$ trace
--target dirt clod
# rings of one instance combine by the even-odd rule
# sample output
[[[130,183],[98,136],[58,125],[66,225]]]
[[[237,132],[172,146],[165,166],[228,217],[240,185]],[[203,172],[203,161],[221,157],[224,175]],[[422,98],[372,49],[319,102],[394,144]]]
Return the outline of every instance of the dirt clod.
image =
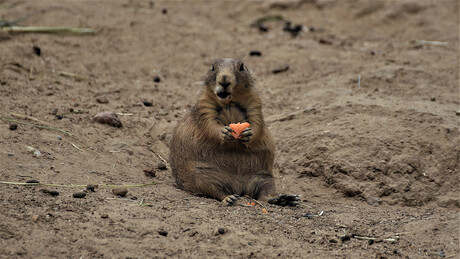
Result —
[[[58,196],[59,194],[59,192],[55,190],[41,189],[42,192],[46,194],[48,194],[52,196]]]
[[[82,191],[78,192],[73,193],[73,198],[82,198],[86,197],[87,193]]]
[[[39,184],[40,182],[38,180],[34,179],[29,179],[31,180],[27,180],[26,183],[29,184]]]
[[[12,124],[10,124],[9,127],[10,130],[16,130],[18,127],[18,125],[14,123]]]
[[[156,177],[156,172],[154,170],[150,169],[144,169],[143,171],[146,176],[149,177]]]
[[[112,190],[113,194],[117,195],[118,196],[122,197],[126,196],[127,192],[128,194],[128,189],[124,187],[118,187],[113,189]]]
[[[104,213],[99,216],[102,218],[108,218],[109,217],[107,213]]]
[[[93,121],[103,124],[106,124],[115,127],[122,127],[122,125],[121,121],[117,115],[118,114],[112,113],[114,112],[104,111],[106,112],[101,112],[97,114],[93,117]]]
[[[107,97],[105,96],[100,96],[96,98],[96,101],[101,104],[105,104],[109,103],[109,101]]]
[[[86,186],[86,190],[88,191],[95,192],[95,190],[98,186],[93,184],[89,184]]]
[[[157,166],[158,169],[163,170],[167,170],[167,167],[165,163],[163,162],[159,162]]]

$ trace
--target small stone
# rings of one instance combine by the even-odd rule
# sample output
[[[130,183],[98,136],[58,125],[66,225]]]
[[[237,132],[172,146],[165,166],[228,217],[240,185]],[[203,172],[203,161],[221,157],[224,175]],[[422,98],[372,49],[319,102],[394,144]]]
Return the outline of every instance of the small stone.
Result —
[[[168,231],[164,230],[159,230],[158,233],[159,234],[163,236],[167,236],[168,235]]]
[[[153,80],[154,82],[159,83],[161,80],[162,79],[158,76],[155,76]]]
[[[151,101],[145,100],[142,102],[144,106],[149,107],[151,107],[153,104]]]
[[[163,170],[167,170],[167,167],[165,163],[161,162],[159,162],[157,167],[159,168],[157,169]]]
[[[8,153],[7,156],[14,156],[14,153]]]
[[[349,241],[350,240],[352,236],[350,235],[347,235],[340,237],[340,240],[343,242]]]
[[[42,189],[41,191],[46,194],[48,194],[52,196],[58,196],[59,194],[59,192],[54,190]]]
[[[218,236],[216,235],[222,235],[226,233],[226,229],[224,228],[217,228],[216,230],[215,228],[214,235]]]
[[[460,116],[460,110],[457,110],[456,113],[457,116]]]
[[[86,186],[86,190],[93,192],[95,192],[95,190],[98,186],[93,184],[89,184]]]
[[[249,55],[252,56],[261,56],[262,55],[261,51],[260,51],[252,50],[254,51],[250,51]]]
[[[39,184],[40,182],[39,181],[34,179],[29,179],[31,180],[27,180],[26,183],[29,184]]]
[[[154,170],[150,169],[144,169],[143,171],[146,176],[149,177],[156,177],[156,172]]]
[[[61,115],[56,115],[56,117],[58,120],[62,120],[63,118],[63,116]]]
[[[38,56],[41,56],[41,51],[40,47],[39,47],[35,45],[34,44],[33,49],[34,53]]]
[[[108,214],[104,213],[100,215],[102,219],[103,218],[108,218],[109,217]]]
[[[112,113],[114,112],[104,111],[106,112],[101,112],[97,114],[93,117],[93,121],[103,124],[106,124],[115,127],[122,127],[122,125],[121,121],[117,115],[118,114]]]
[[[29,153],[33,153],[34,156],[37,157],[41,156],[41,152],[38,150],[30,146],[26,146],[26,148]]]
[[[103,96],[99,96],[101,97],[97,97],[96,100],[98,103],[105,104],[109,103],[109,99],[108,101],[107,97]]]
[[[34,215],[31,217],[34,222],[37,221],[38,221],[39,217],[39,215]]]
[[[77,192],[73,193],[73,198],[82,198],[86,197],[86,192],[80,191],[82,192]]]
[[[127,192],[128,194],[128,189],[123,187],[120,187],[112,189],[112,191],[115,195],[123,197],[126,196]]]
[[[58,140],[62,140],[62,136],[59,136],[58,134],[57,138]]]
[[[276,68],[272,70],[272,73],[275,74],[281,73],[287,71],[289,69],[289,65],[285,64],[287,65],[284,65],[280,67]]]
[[[58,113],[58,109],[56,108],[54,108],[51,113],[52,115],[56,115]]]
[[[368,239],[368,245],[373,245],[374,244],[374,240],[370,239],[369,241]]]
[[[10,124],[9,127],[10,130],[16,130],[18,127],[18,125],[14,123],[15,124]]]
[[[329,243],[338,243],[338,240],[334,238],[333,238],[329,240]]]
[[[370,51],[370,55],[374,56],[376,54],[375,51],[371,50],[373,51]]]
[[[165,14],[169,13],[168,12],[168,11],[165,7],[163,10],[162,8],[162,13]]]
[[[436,102],[436,97],[435,96],[431,96],[430,99],[430,100],[434,102],[435,100]]]

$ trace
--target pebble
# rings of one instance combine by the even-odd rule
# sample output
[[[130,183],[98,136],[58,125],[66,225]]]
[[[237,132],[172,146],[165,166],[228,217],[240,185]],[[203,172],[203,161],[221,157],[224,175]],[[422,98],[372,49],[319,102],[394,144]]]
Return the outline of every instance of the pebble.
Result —
[[[27,180],[26,183],[29,184],[39,184],[40,182],[39,181],[34,179],[29,179],[31,180]]]
[[[159,83],[161,80],[162,79],[158,76],[155,76],[153,80],[154,82]]]
[[[10,130],[16,130],[18,127],[18,125],[16,124],[10,124],[9,127]]]
[[[115,195],[123,197],[126,196],[127,192],[128,194],[128,189],[123,187],[120,187],[112,189],[112,191]]]
[[[97,97],[96,100],[98,103],[105,104],[109,103],[109,99],[108,101],[107,97],[103,96],[99,96],[101,97]]]
[[[41,156],[41,152],[38,150],[30,146],[26,146],[27,151],[31,153],[33,153],[34,156],[37,157]]]
[[[14,153],[8,153],[7,156],[14,156]]]
[[[63,118],[63,116],[61,115],[56,115],[56,117],[58,120],[62,120]]]
[[[169,233],[165,230],[159,230],[158,233],[159,234],[163,236],[167,236],[168,234]]]
[[[156,172],[154,170],[148,169],[144,169],[143,171],[146,176],[149,177],[156,177]]]
[[[456,115],[459,116],[460,116],[460,110],[458,110],[457,112],[456,110]]]
[[[157,169],[163,170],[167,170],[167,167],[165,163],[161,162],[159,162],[157,167],[159,168]]]
[[[46,194],[50,194],[52,196],[58,196],[59,194],[59,192],[54,190],[42,189],[41,191]]]
[[[62,140],[62,136],[59,136],[58,134],[57,138],[58,140]]]
[[[82,192],[77,192],[73,193],[73,198],[82,198],[86,197],[86,192],[80,191]]]
[[[434,102],[435,100],[436,102],[436,97],[435,96],[431,96],[430,99],[430,100]]]
[[[58,112],[58,108],[54,108],[51,113],[52,115],[56,115]]]
[[[97,187],[97,185],[89,184],[86,186],[86,190],[93,192],[95,192],[95,190]]]
[[[108,214],[104,213],[100,215],[102,219],[103,218],[108,218],[109,217]]]
[[[168,11],[165,7],[163,10],[162,8],[162,13],[165,14],[169,13],[168,12]]]
[[[334,238],[333,238],[329,240],[329,243],[338,243],[338,240]]]
[[[284,72],[288,70],[289,69],[289,65],[285,64],[287,65],[284,65],[278,68],[272,70],[272,73],[276,74]]]
[[[144,106],[149,107],[151,107],[153,104],[151,101],[145,100],[142,102]]]
[[[214,235],[222,235],[226,233],[227,232],[225,228],[219,228],[214,231]]]
[[[103,124],[106,124],[115,127],[122,127],[122,125],[121,121],[117,115],[118,114],[112,113],[114,112],[104,111],[106,112],[101,112],[97,114],[93,117],[93,121]]]
[[[252,50],[254,51],[250,51],[249,55],[252,56],[261,56],[262,55],[261,51],[260,51]]]

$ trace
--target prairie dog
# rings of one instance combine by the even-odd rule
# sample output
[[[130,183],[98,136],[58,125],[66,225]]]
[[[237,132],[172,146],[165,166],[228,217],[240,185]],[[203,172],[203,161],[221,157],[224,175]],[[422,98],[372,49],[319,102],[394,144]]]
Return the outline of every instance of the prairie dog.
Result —
[[[241,60],[224,58],[215,60],[205,77],[202,90],[195,105],[182,121],[176,126],[171,140],[170,151],[170,161],[173,175],[179,188],[195,194],[201,194],[221,201],[227,205],[233,204],[240,195],[247,195],[255,199],[279,205],[297,205],[299,198],[294,195],[284,195],[276,196],[274,179],[272,171],[275,147],[269,131],[264,122],[262,111],[262,101],[256,91],[251,73]],[[247,122],[251,125],[241,133],[240,138],[236,139],[232,136],[232,129],[227,125],[240,122]]]

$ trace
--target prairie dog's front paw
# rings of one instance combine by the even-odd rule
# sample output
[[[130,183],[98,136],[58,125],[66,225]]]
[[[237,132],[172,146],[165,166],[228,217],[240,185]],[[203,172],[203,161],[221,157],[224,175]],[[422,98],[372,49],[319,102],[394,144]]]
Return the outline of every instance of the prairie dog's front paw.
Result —
[[[222,203],[226,206],[230,206],[234,204],[237,200],[238,199],[238,195],[229,195],[225,197],[222,201]]]
[[[268,200],[268,203],[271,204],[282,206],[296,206],[299,204],[300,200],[300,196],[298,195],[292,195],[284,194],[280,194],[279,196],[272,198]]]
[[[236,139],[232,136],[232,132],[234,132],[234,130],[228,126],[224,126],[221,131],[221,134],[224,141],[232,141]]]
[[[252,128],[247,128],[241,132],[238,138],[239,141],[246,143],[250,141],[251,141],[253,134],[252,130],[250,129]]]

